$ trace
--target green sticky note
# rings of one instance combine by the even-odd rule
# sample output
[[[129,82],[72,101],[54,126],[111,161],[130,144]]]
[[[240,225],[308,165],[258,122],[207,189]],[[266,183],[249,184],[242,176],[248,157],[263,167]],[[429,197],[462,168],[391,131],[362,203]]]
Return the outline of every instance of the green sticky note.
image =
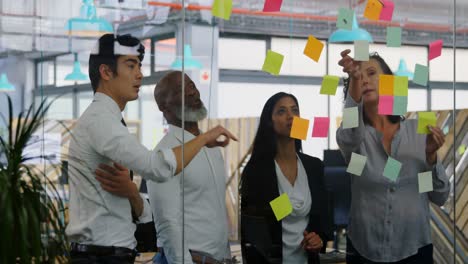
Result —
[[[350,9],[342,8],[340,8],[338,12],[338,15],[336,24],[338,28],[346,30],[352,30],[352,27],[354,15],[354,11]]]
[[[264,71],[274,75],[278,75],[280,71],[284,58],[284,56],[271,50],[268,50],[267,53],[262,69]]]
[[[447,126],[446,125],[443,129],[444,136],[445,134],[446,136],[449,132],[449,127]]]
[[[418,64],[416,64],[414,74],[413,82],[420,85],[425,86],[427,86],[428,78],[428,68],[429,67]]]
[[[427,126],[430,125],[435,127],[436,126],[437,118],[435,113],[433,112],[419,112],[418,115],[418,124],[417,133],[422,134],[428,134],[431,132],[430,131]]]
[[[430,171],[426,171],[428,172],[418,173],[418,179],[419,193],[421,193],[433,191],[432,172]]]
[[[393,95],[396,96],[408,96],[408,77],[406,76],[394,76],[394,84]]]
[[[369,42],[366,40],[357,40],[355,41],[354,42],[354,60],[359,61],[369,61]]]
[[[352,107],[348,108],[345,108],[343,111],[343,129],[358,127],[359,123],[358,111],[358,107]]]
[[[321,87],[320,94],[322,94],[335,95],[339,82],[339,77],[337,76],[325,75],[327,76],[324,76]]]
[[[463,144],[459,146],[458,151],[459,155],[461,156],[465,153],[466,149],[466,145],[464,144]]]
[[[351,159],[348,166],[346,171],[349,173],[351,173],[357,176],[361,176],[367,160],[367,157],[353,152],[351,156]]]
[[[270,202],[270,205],[276,217],[277,221],[281,220],[287,216],[292,213],[293,208],[287,193],[284,193]]]
[[[387,27],[387,36],[386,34],[387,46],[390,47],[401,47],[401,43],[402,29],[399,27]]]
[[[395,182],[399,175],[399,173],[401,169],[402,164],[398,161],[390,157],[389,157],[386,164],[384,169],[383,176]]]
[[[407,112],[408,97],[406,96],[394,96],[393,105],[392,115],[399,115],[401,116],[406,114]]]
[[[213,1],[212,10],[212,15],[229,21],[232,10],[232,0],[215,0]]]

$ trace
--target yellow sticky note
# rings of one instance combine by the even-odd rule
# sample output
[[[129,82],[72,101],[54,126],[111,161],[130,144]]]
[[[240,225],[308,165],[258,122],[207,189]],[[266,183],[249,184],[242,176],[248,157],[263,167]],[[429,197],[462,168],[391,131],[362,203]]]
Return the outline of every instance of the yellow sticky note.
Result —
[[[430,131],[427,127],[428,125],[435,126],[436,126],[437,118],[435,113],[433,112],[419,112],[418,115],[418,124],[417,133],[422,134],[428,134],[431,132]]]
[[[292,213],[293,208],[288,196],[287,193],[284,193],[270,202],[270,205],[276,217],[277,221],[281,220],[287,216]]]
[[[364,13],[364,17],[365,17],[371,20],[379,20],[381,12],[383,7],[382,3],[377,0],[369,0],[367,3]]]
[[[335,95],[339,82],[339,76],[325,75],[323,79],[321,87],[320,94]]]
[[[212,10],[212,15],[229,21],[232,10],[232,0],[215,0],[213,1]]]
[[[303,53],[310,58],[315,61],[318,62],[320,58],[324,45],[321,41],[315,38],[314,36],[310,35],[308,38],[308,40]]]
[[[290,137],[293,138],[304,140],[306,140],[309,126],[309,120],[300,118],[300,117],[295,116],[293,120],[292,126],[290,134]]]
[[[461,156],[465,153],[466,149],[466,145],[464,144],[463,144],[459,146],[458,150],[458,154]]]
[[[392,75],[383,75],[383,74],[379,76],[379,95],[394,95],[394,76]]]
[[[284,58],[284,56],[271,50],[268,50],[267,53],[262,69],[264,71],[274,75],[278,75],[280,71]]]

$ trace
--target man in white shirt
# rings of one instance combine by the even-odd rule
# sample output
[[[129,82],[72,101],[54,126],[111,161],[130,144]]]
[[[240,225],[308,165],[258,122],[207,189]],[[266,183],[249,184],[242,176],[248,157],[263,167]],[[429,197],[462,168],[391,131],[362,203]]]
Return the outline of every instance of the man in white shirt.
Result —
[[[198,263],[201,258],[205,257],[205,263],[217,263],[230,258],[230,251],[228,239],[228,224],[225,201],[226,176],[223,157],[219,148],[203,148],[184,169],[184,182],[182,187],[181,177],[175,177],[168,171],[165,177],[170,179],[160,185],[150,181],[147,185],[150,201],[154,214],[154,218],[158,240],[163,245],[163,249],[169,264]],[[182,86],[182,72],[174,71],[163,77],[158,83],[154,91],[155,99],[160,110],[169,124],[169,131],[156,147],[156,151],[162,149],[172,148],[183,144],[182,132],[186,141],[193,139],[201,133],[198,126],[198,122],[206,117],[207,111],[200,98],[199,92],[191,79],[185,74],[185,116],[185,131],[182,130],[182,100],[180,91]],[[182,236],[184,232],[184,248],[182,248]],[[184,223],[181,221],[184,215]]]
[[[135,226],[132,217],[140,221],[151,221],[151,210],[140,196],[136,187],[131,180],[127,168],[134,170],[147,179],[161,182],[169,179],[167,175],[180,173],[182,166],[182,154],[187,165],[203,146],[226,146],[230,138],[235,139],[228,131],[221,127],[217,127],[187,142],[183,153],[180,147],[155,151],[150,151],[140,144],[136,138],[128,132],[121,114],[128,102],[137,99],[142,78],[141,65],[144,54],[144,49],[139,40],[129,35],[119,36],[105,34],[100,38],[89,59],[89,71],[91,84],[95,93],[94,100],[79,119],[73,129],[69,152],[70,188],[69,223],[66,232],[71,242],[71,253],[72,263],[134,263],[136,241],[134,237]],[[222,135],[228,138],[222,142],[215,140]]]

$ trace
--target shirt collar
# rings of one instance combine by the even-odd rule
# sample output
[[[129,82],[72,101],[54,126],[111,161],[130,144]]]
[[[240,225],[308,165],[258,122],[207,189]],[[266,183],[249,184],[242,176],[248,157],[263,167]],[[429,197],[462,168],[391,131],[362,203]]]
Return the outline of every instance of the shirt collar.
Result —
[[[122,117],[121,111],[120,108],[116,102],[109,96],[103,93],[97,92],[94,95],[93,103],[94,102],[100,102],[105,105],[106,109],[107,109],[114,115],[119,117],[120,120]]]
[[[183,131],[181,127],[178,127],[170,124],[169,126],[169,130],[181,143],[182,141],[182,130],[184,133],[184,141],[186,142],[192,140],[196,136],[187,131]]]

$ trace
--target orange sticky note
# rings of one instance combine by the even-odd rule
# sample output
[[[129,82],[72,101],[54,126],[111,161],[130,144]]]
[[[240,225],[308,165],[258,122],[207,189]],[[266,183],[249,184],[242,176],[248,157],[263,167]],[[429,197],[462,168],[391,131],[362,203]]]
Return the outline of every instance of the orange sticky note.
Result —
[[[304,140],[306,140],[308,132],[309,124],[309,120],[300,118],[300,117],[295,116],[293,120],[291,131],[290,133],[290,137],[293,138]]]
[[[379,95],[393,95],[394,93],[394,76],[392,75],[380,75],[379,78]]]
[[[284,193],[270,202],[270,205],[274,213],[277,220],[278,222],[287,216],[292,213],[293,208],[287,193]]]
[[[369,0],[367,3],[364,13],[364,17],[365,17],[371,20],[379,20],[380,16],[383,6],[378,0]]]
[[[321,41],[315,38],[314,36],[310,35],[309,34],[308,40],[303,53],[310,58],[315,61],[318,62],[320,58],[324,45]]]

